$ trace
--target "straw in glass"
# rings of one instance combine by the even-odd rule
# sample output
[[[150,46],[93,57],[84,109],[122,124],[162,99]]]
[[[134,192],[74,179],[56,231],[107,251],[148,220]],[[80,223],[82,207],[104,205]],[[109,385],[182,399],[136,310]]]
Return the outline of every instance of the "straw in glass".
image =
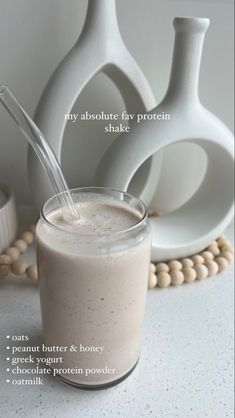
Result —
[[[61,169],[60,165],[53,151],[45,139],[42,133],[30,117],[18,102],[14,96],[6,86],[0,85],[0,101],[10,115],[34,150],[43,166],[50,181],[53,189],[58,198],[61,209],[65,218],[72,220],[78,220],[79,216]]]

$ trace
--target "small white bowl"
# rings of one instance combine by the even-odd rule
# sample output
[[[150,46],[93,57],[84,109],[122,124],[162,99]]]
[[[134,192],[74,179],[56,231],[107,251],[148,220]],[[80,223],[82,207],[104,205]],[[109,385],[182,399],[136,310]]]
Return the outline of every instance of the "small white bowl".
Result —
[[[4,184],[0,183],[0,190],[6,198],[3,199],[3,205],[0,206],[0,255],[12,242],[16,238],[17,228],[17,218],[15,200],[13,192]]]

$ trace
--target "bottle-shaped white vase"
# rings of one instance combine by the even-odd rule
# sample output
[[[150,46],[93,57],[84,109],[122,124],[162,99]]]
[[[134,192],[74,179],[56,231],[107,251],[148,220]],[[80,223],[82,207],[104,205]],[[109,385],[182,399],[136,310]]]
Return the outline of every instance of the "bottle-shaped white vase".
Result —
[[[132,128],[131,132],[120,137],[108,149],[100,163],[97,173],[98,184],[126,190],[134,174],[143,163],[159,150],[169,145],[181,142],[187,142],[199,145],[205,152],[207,156],[207,170],[203,181],[196,193],[180,208],[168,214],[150,220],[153,234],[152,259],[156,261],[188,256],[204,249],[210,242],[221,234],[233,217],[233,169],[234,163],[233,136],[226,126],[215,116],[202,106],[198,96],[198,86],[201,57],[205,34],[209,25],[209,20],[201,18],[175,18],[174,25],[176,33],[172,69],[169,87],[165,97],[159,106],[151,111],[150,114],[171,114],[171,119],[167,121],[146,120]]]
[[[66,125],[65,115],[70,113],[73,106],[82,91],[92,78],[101,72],[105,73],[115,84],[123,97],[127,111],[131,113],[140,113],[153,108],[156,104],[153,94],[148,83],[141,70],[125,46],[119,30],[116,11],[116,0],[89,0],[87,14],[83,30],[77,42],[58,67],[49,81],[43,93],[35,114],[35,121],[53,149],[59,161],[61,161],[61,151],[64,133]],[[37,207],[40,208],[42,203],[53,193],[45,175],[33,151],[29,149],[28,167],[29,177],[33,197]],[[157,155],[145,164],[147,183],[142,191],[141,196],[145,201],[150,202],[160,173],[161,157]]]

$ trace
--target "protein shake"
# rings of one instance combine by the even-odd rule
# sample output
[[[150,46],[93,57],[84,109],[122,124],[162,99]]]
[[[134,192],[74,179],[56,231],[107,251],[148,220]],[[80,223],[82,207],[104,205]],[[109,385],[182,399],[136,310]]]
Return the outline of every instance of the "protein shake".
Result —
[[[147,287],[151,244],[150,231],[144,206],[139,200],[129,195],[107,189],[87,189],[74,190],[73,195],[81,219],[76,224],[65,221],[55,198],[50,199],[45,205],[36,231],[37,243],[37,255],[44,338],[44,345],[51,347],[68,347],[63,352],[49,355],[62,358],[59,364],[52,364],[56,374],[67,382],[82,387],[105,387],[121,380],[136,366],[140,352],[140,341]]]

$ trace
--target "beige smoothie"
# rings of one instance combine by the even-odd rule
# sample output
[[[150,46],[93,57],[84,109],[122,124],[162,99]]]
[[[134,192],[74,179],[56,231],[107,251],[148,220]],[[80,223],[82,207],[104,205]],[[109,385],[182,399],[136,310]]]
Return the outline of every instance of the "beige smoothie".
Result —
[[[139,358],[141,330],[144,314],[145,300],[147,289],[151,241],[149,227],[136,227],[141,221],[140,214],[123,203],[106,201],[99,203],[94,201],[77,203],[80,220],[74,224],[65,221],[60,209],[56,209],[47,215],[47,222],[39,221],[36,232],[37,242],[37,255],[44,338],[45,346],[67,347],[64,352],[47,354],[51,357],[61,357],[60,363],[51,365],[55,373],[73,383],[80,385],[104,385],[115,381],[126,375],[136,364]]]

